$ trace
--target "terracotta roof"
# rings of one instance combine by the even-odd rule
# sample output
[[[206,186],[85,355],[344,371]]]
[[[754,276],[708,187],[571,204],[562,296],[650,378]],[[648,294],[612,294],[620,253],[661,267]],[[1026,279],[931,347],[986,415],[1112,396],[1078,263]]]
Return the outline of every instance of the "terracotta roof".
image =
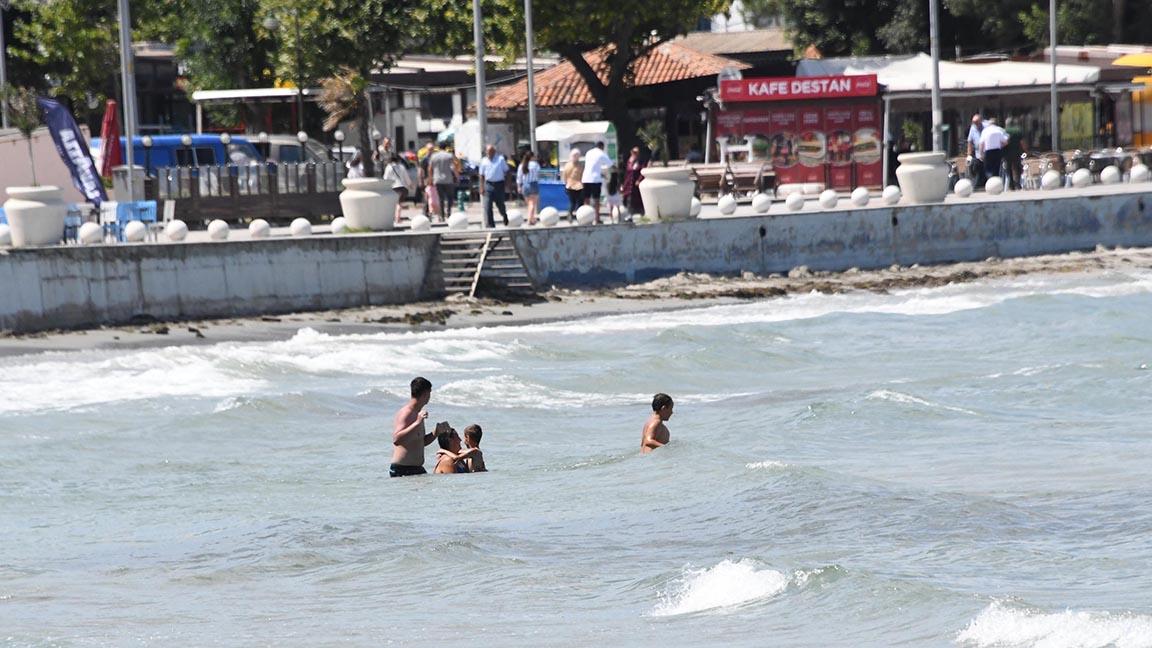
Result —
[[[700,52],[719,55],[746,54],[777,51],[792,51],[793,45],[782,28],[769,28],[755,30],[727,32],[692,32],[679,38],[675,42]]]
[[[691,79],[716,76],[725,66],[745,70],[749,65],[735,60],[696,51],[673,41],[661,45],[644,57],[636,61],[633,67],[634,76],[633,87],[650,86]],[[595,105],[595,100],[583,80],[570,62],[564,61],[535,75],[537,108],[551,108]],[[524,79],[490,93],[487,98],[487,108],[504,111],[525,109],[527,105],[527,81]],[[606,79],[604,56],[608,50],[604,48],[585,53],[584,58],[595,69],[601,70],[601,79]]]

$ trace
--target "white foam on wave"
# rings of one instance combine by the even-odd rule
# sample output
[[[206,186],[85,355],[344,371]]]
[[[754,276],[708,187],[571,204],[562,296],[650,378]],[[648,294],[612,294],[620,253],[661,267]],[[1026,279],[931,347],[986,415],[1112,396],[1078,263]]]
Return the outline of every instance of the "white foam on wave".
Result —
[[[963,408],[945,405],[937,403],[908,394],[892,390],[882,389],[870,393],[865,400],[884,401],[909,405],[915,405],[930,409],[938,409],[975,416],[979,415],[977,412]]]
[[[776,596],[787,588],[792,578],[782,572],[760,567],[752,560],[742,559],[738,561],[725,560],[708,569],[689,569],[665,591],[660,594],[660,600],[652,611],[652,616],[671,616],[729,608]]]
[[[1081,648],[1152,648],[1152,615],[1114,614],[1106,612],[1067,611],[1052,613],[1014,608],[997,601],[992,603],[975,618],[956,636],[957,643],[978,647]]]
[[[551,410],[564,410],[576,407],[595,406],[623,406],[650,402],[652,395],[648,393],[635,393],[616,392],[612,393],[586,392],[558,388],[544,385],[508,375],[495,375],[484,377],[452,380],[436,388],[436,401],[447,405],[463,407],[516,408]],[[677,394],[677,403],[710,403],[754,395],[750,393],[729,393],[725,394]]]
[[[746,463],[745,468],[749,470],[770,470],[786,468],[790,467],[790,464],[784,462],[773,460],[765,460],[765,461]]]

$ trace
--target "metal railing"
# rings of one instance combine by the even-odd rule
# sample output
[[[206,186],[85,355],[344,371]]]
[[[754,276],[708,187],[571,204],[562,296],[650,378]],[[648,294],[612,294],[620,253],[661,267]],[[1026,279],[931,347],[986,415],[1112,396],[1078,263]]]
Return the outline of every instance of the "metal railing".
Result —
[[[154,199],[167,200],[220,197],[257,196],[280,194],[310,194],[338,192],[342,189],[341,182],[346,174],[346,167],[340,162],[324,162],[320,163],[300,163],[236,165],[185,167],[158,167],[154,181],[155,193]]]

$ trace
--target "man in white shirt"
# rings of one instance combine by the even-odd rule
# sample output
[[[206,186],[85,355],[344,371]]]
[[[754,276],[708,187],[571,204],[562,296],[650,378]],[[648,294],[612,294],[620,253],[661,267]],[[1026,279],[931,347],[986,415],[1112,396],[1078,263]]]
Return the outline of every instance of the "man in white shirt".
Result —
[[[486,155],[482,160],[479,167],[480,181],[480,188],[483,204],[485,221],[488,228],[494,228],[493,201],[499,210],[506,226],[508,225],[508,218],[505,203],[505,184],[508,165],[504,156],[496,153],[494,145],[487,145]]]
[[[984,168],[983,156],[980,150],[980,136],[984,126],[984,121],[980,113],[975,113],[972,118],[967,140],[968,176],[977,186],[982,186],[984,178]]]
[[[980,134],[979,149],[983,156],[985,164],[985,173],[987,178],[1000,177],[1003,156],[1003,148],[1009,142],[1009,137],[1005,130],[998,126],[995,119],[989,118]]]
[[[595,223],[600,224],[599,212],[600,200],[604,170],[614,166],[613,162],[604,151],[604,142],[600,141],[586,153],[583,174],[581,180],[584,187],[585,197],[585,204],[591,203],[595,211]]]

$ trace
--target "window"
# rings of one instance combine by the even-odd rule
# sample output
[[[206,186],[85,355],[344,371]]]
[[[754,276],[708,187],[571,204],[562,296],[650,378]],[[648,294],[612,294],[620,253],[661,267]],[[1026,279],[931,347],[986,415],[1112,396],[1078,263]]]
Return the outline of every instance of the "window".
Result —
[[[214,150],[210,147],[193,147],[192,149],[195,153],[195,166],[210,166],[216,164]],[[176,160],[178,166],[193,166],[192,158],[188,147],[182,146],[176,149]]]

